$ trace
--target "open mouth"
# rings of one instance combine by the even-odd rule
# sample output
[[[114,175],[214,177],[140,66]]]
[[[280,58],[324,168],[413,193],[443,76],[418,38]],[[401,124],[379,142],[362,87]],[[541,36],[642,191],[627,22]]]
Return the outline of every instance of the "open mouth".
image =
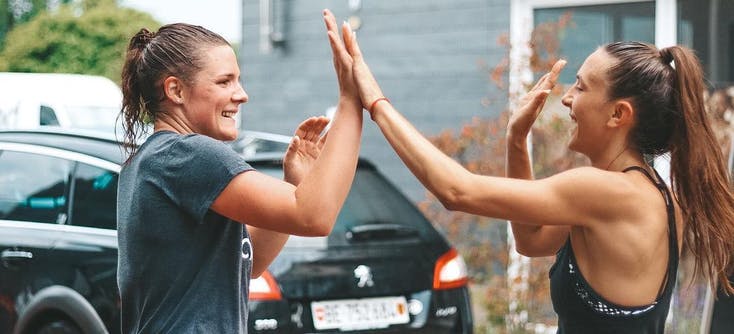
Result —
[[[224,111],[220,114],[224,117],[228,118],[232,118],[237,112],[238,111]]]

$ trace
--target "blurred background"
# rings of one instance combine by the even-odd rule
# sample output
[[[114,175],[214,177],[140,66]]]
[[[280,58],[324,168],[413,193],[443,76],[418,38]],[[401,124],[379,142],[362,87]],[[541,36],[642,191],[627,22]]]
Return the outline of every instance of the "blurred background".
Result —
[[[336,83],[320,10],[329,8],[357,32],[364,55],[391,102],[442,150],[474,172],[489,175],[504,175],[504,128],[514,100],[560,57],[569,62],[533,133],[533,160],[537,178],[588,162],[566,150],[568,113],[558,101],[586,56],[605,43],[621,40],[641,40],[663,47],[679,43],[696,50],[707,75],[707,106],[725,154],[729,156],[734,97],[734,0],[657,0],[653,1],[603,0],[396,0],[210,0],[205,2],[162,0],[0,0],[0,72],[78,73],[105,76],[117,84],[128,39],[143,26],[153,30],[165,23],[184,22],[203,25],[228,39],[238,55],[244,87],[251,99],[241,110],[241,129],[289,134],[302,119],[315,115],[332,115],[337,98]],[[555,316],[549,301],[547,273],[553,258],[529,259],[514,253],[506,222],[446,211],[409,173],[372,123],[365,124],[362,155],[370,159],[412,200],[463,255],[470,269],[476,333],[554,333]],[[692,280],[689,267],[684,266],[666,331],[670,333],[705,332],[712,298],[700,282]],[[0,100],[9,92],[0,88]]]

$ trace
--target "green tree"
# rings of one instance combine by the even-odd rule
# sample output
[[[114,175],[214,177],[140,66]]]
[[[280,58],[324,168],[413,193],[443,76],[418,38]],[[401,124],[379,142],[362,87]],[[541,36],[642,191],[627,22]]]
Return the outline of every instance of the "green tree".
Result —
[[[63,5],[53,12],[43,11],[27,22],[16,26],[8,33],[4,46],[0,53],[0,71],[27,72],[49,72],[91,74],[106,76],[118,83],[127,45],[131,36],[142,27],[157,29],[160,25],[149,14],[128,8],[119,7],[114,0],[94,0],[80,3]]]
[[[0,0],[0,48],[7,34],[14,26],[28,21],[38,14],[48,9],[55,10],[61,5],[70,3],[73,0]],[[85,2],[91,1],[90,0],[86,0]]]

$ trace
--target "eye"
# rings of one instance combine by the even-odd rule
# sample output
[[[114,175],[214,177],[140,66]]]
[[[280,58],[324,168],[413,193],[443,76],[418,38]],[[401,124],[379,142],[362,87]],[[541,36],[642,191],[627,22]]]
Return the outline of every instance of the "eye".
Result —
[[[578,92],[579,91],[583,91],[583,89],[580,84],[578,80],[577,80],[574,85]]]
[[[223,87],[225,87],[229,85],[230,81],[231,80],[220,80],[222,81],[218,81],[217,84]]]

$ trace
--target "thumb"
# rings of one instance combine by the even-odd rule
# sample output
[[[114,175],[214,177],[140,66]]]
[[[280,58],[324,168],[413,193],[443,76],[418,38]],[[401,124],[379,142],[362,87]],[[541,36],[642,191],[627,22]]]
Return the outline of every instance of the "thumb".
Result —
[[[287,149],[289,151],[295,151],[300,144],[300,138],[298,135],[294,135],[292,138],[290,143]]]

